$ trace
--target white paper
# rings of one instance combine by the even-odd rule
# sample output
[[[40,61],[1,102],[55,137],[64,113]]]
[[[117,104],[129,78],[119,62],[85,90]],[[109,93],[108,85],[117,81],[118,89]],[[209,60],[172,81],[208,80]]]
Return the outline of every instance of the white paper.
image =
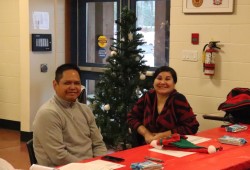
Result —
[[[55,170],[57,169],[53,168],[45,166],[34,164],[30,167],[30,169],[28,170]]]
[[[184,135],[189,138],[187,138],[188,141],[194,143],[192,144],[197,144],[210,140],[210,138],[201,137],[197,136],[189,135]]]
[[[197,152],[191,152],[181,151],[169,150],[165,150],[153,148],[152,149],[148,149],[151,151],[160,153],[168,155],[177,157],[181,157],[189,155],[196,153]],[[197,136],[189,135],[184,135],[189,138],[186,139],[194,144],[197,144],[210,140],[210,138],[206,138]]]
[[[115,163],[107,161],[101,160],[97,160],[93,161],[85,163],[71,163],[64,166],[58,169],[61,170],[113,170],[126,166],[124,165]]]
[[[48,30],[49,28],[49,13],[47,12],[33,12],[33,28],[36,29]]]
[[[181,157],[189,155],[196,153],[197,152],[191,152],[179,151],[171,150],[167,150],[163,149],[165,150],[153,148],[152,149],[148,149],[151,151],[160,153],[168,155],[177,157]]]

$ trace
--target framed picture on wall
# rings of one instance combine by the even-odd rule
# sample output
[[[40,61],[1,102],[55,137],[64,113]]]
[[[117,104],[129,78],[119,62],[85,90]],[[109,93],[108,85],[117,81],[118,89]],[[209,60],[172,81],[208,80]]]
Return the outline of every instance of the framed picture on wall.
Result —
[[[234,0],[183,0],[183,12],[186,13],[232,13],[233,11],[233,6]]]

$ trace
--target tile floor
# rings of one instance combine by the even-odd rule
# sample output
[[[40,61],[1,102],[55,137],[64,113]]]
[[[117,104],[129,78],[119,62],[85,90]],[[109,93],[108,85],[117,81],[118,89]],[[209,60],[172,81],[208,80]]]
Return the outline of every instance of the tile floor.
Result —
[[[0,158],[4,159],[10,163],[14,168],[19,169],[25,170],[29,170],[30,164],[28,152],[26,147],[26,143],[20,141],[20,132],[18,131],[0,128]],[[1,170],[1,166],[0,168]]]

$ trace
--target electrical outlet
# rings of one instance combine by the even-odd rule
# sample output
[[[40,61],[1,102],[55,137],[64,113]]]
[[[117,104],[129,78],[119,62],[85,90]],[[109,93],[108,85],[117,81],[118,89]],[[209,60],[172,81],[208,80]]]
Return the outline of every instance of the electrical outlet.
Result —
[[[182,53],[182,60],[184,61],[188,61],[197,62],[198,60],[198,54],[196,53],[199,53],[195,50],[183,50]]]

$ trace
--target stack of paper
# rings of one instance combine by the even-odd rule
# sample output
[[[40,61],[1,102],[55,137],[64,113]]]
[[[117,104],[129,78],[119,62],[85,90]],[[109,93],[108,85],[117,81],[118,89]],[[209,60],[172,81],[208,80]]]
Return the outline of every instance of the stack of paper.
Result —
[[[61,167],[61,168],[58,169],[60,170],[114,170],[125,166],[123,165],[107,161],[101,160],[94,160],[96,161],[92,161],[87,163],[71,163]]]

